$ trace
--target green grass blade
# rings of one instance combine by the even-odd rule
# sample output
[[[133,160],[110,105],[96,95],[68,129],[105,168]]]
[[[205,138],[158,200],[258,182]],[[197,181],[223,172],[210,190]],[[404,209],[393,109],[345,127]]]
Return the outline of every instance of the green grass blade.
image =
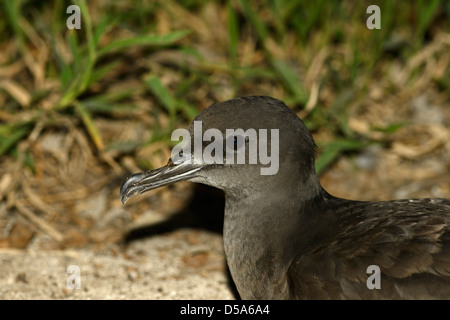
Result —
[[[240,33],[237,19],[236,14],[232,5],[231,6],[232,1],[228,1],[227,4],[228,26],[229,46],[229,50],[231,66],[234,69],[237,65],[238,49],[239,43],[239,37]]]
[[[95,28],[93,34],[93,39],[94,47],[97,48],[100,40],[100,38],[107,28],[107,27],[115,24],[116,20],[115,18],[105,17],[104,17],[100,23]]]
[[[6,15],[8,19],[9,24],[11,25],[14,33],[21,43],[22,39],[23,41],[23,36],[24,36],[21,28],[19,24],[20,18],[20,12],[19,8],[20,8],[23,1],[19,0],[17,1],[3,0],[3,6],[5,9]]]
[[[92,116],[85,106],[81,103],[77,101],[74,101],[75,108],[79,115],[85,127],[91,138],[98,150],[103,151],[105,150],[104,144],[98,129],[92,117]]]
[[[178,107],[185,116],[187,121],[192,121],[199,112],[198,108],[195,106],[187,102],[181,100],[179,101],[178,102]]]
[[[267,31],[264,23],[259,17],[257,13],[255,13],[251,6],[248,2],[247,0],[241,0],[240,3],[247,18],[251,23],[254,27],[257,34],[261,42],[264,44],[267,37]]]
[[[316,161],[316,171],[319,175],[323,172],[325,168],[329,166],[342,152],[359,150],[367,146],[370,143],[366,141],[348,140],[336,140],[329,143],[323,147],[323,151],[320,155]]]
[[[285,84],[288,90],[295,95],[297,101],[303,104],[307,102],[307,95],[302,82],[300,80],[295,72],[293,72],[292,68],[288,66],[286,62],[275,58],[272,62],[272,65],[279,75]]]
[[[157,76],[153,76],[145,80],[146,85],[159,101],[168,112],[171,117],[175,115],[177,103],[175,98],[171,94],[168,88],[164,86],[161,82]]]
[[[83,105],[89,112],[94,113],[98,112],[110,114],[121,114],[128,115],[136,110],[136,106],[128,104],[114,103],[107,100],[107,99],[98,98],[96,99],[83,100],[82,103]]]
[[[4,154],[30,131],[30,127],[27,125],[4,125],[0,127],[0,156]]]
[[[429,0],[425,1],[421,0],[418,3],[418,11],[419,19],[417,29],[418,41],[423,41],[423,36],[427,28],[429,27],[430,23],[435,15],[441,1],[442,0]]]
[[[99,67],[93,71],[91,76],[89,80],[88,86],[96,82],[102,78],[121,64],[120,63],[119,61],[113,61],[103,66]]]
[[[93,29],[91,20],[88,8],[86,2],[86,0],[79,0],[79,4],[82,17],[85,25],[83,29],[84,29],[86,34],[89,57],[90,65],[94,65],[96,58],[96,45],[93,33]]]
[[[123,50],[131,46],[138,45],[143,45],[164,46],[169,45],[174,43],[180,39],[186,36],[191,31],[185,30],[177,31],[163,35],[156,34],[152,35],[138,36],[133,38],[117,40],[110,43],[105,46],[99,51],[99,55],[103,55],[115,51],[119,50]]]

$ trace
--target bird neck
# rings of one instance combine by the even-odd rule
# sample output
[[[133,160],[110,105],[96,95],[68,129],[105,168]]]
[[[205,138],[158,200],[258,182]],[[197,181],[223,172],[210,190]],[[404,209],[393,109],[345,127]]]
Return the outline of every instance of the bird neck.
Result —
[[[287,298],[289,297],[289,289],[285,279],[287,270],[296,253],[296,238],[304,220],[303,212],[313,198],[322,197],[322,190],[316,176],[299,186],[291,185],[291,188],[268,190],[237,197],[226,194],[226,201],[224,227],[224,247],[230,271],[242,298],[247,299],[263,299],[280,298],[280,294]]]

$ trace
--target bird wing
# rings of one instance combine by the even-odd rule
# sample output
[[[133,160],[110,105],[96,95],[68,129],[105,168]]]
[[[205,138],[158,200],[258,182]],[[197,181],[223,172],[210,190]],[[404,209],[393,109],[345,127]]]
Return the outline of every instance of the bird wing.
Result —
[[[300,253],[293,261],[288,271],[288,280],[290,285],[292,298],[311,299],[450,299],[450,199],[421,199],[419,200],[401,200],[382,202],[358,202],[342,200],[338,205],[329,206],[322,214],[335,216],[334,225],[327,228],[334,236],[326,237],[307,252]],[[369,265],[379,269],[379,289],[372,287],[377,283],[373,269],[368,269]]]

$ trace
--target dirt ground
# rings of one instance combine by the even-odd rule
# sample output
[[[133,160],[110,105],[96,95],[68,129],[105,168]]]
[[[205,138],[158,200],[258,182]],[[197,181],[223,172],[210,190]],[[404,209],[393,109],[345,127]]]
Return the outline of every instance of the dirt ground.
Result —
[[[131,156],[123,159],[121,166],[128,168],[128,172],[107,165],[89,166],[95,154],[77,153],[84,142],[82,138],[50,130],[42,133],[40,143],[34,146],[47,159],[34,176],[24,171],[18,171],[14,161],[4,163],[0,189],[0,195],[5,193],[5,188],[11,188],[11,181],[19,181],[21,193],[4,199],[0,204],[0,299],[238,299],[228,274],[222,246],[223,194],[218,190],[186,182],[152,191],[134,198],[123,206],[119,199],[119,190],[121,183],[129,173],[139,171]],[[395,112],[385,109],[377,116],[380,109],[368,109],[365,113],[353,115],[349,124],[356,130],[372,119],[408,120],[408,124],[392,135],[390,144],[370,146],[362,152],[345,154],[321,176],[322,185],[335,196],[361,200],[383,200],[405,198],[440,197],[450,198],[450,110],[448,101],[436,99],[428,92],[405,100]],[[76,157],[72,159],[59,159],[56,150],[68,147]],[[163,164],[167,155],[163,153],[154,160],[157,166]],[[59,180],[50,172],[64,170]],[[323,138],[319,132],[315,138],[320,142]],[[135,125],[134,130],[139,131],[141,126]],[[17,210],[12,210],[11,201]]]

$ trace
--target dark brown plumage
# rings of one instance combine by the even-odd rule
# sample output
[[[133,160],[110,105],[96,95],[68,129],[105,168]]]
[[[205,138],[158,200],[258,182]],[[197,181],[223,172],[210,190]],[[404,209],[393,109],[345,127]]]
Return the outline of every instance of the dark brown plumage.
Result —
[[[121,187],[121,198],[124,202],[134,195],[181,180],[188,180],[214,186],[225,191],[226,199],[224,226],[224,249],[231,274],[242,299],[450,299],[450,199],[401,200],[382,202],[368,202],[347,200],[333,197],[320,186],[314,167],[314,142],[310,133],[296,114],[280,101],[269,97],[244,97],[212,105],[200,113],[195,120],[204,122],[203,130],[214,127],[224,133],[228,129],[279,129],[279,171],[273,175],[260,175],[261,164],[252,165],[206,164],[192,154],[182,163],[171,161],[161,169],[131,175]],[[381,289],[370,289],[367,285],[368,277],[367,268],[374,265],[380,268]]]
[[[409,299],[450,298],[450,199],[438,199],[402,200],[382,202],[358,202],[339,199],[324,195],[325,203],[314,214],[337,217],[330,222],[328,234],[317,234],[308,249],[300,251],[287,273],[287,281],[304,284],[292,287],[291,298],[338,299]],[[368,276],[365,269],[370,265],[378,265],[381,271],[381,289],[368,290],[366,283]],[[305,228],[320,230],[318,226],[321,222],[317,220]]]

